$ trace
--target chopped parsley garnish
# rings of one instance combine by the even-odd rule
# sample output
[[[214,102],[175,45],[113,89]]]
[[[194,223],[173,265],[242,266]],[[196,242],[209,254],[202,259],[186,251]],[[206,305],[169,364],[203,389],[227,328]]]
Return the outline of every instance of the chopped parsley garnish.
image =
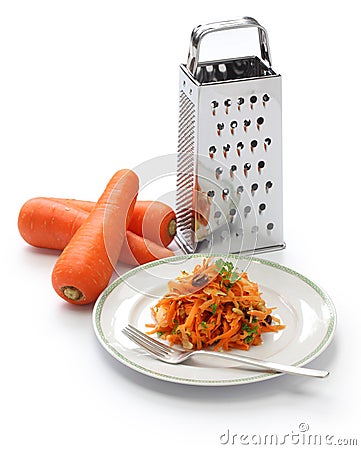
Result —
[[[240,279],[240,275],[237,271],[232,262],[228,261],[224,261],[223,259],[220,259],[215,262],[215,264],[219,272],[219,274],[222,278],[221,283],[221,287],[223,286],[227,289],[229,289],[233,287],[236,282]]]
[[[244,342],[247,344],[251,343],[257,333],[258,329],[258,325],[257,325],[252,328],[251,327],[249,323],[245,322],[243,322],[242,325],[242,329],[243,331],[247,331],[248,336],[247,336],[244,338]]]
[[[171,332],[171,333],[173,336],[176,332],[179,324],[177,320],[174,321],[174,326]]]
[[[215,315],[217,311],[217,304],[213,303],[215,304],[210,305],[210,309],[211,309],[213,315]]]

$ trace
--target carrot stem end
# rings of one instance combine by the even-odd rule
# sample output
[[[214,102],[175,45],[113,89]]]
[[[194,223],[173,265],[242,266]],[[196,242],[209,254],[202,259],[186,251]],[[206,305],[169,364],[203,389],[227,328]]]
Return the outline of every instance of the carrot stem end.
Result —
[[[66,287],[62,287],[61,290],[64,295],[64,296],[73,301],[78,301],[82,299],[83,297],[83,293],[78,289],[72,286],[64,286]]]
[[[175,219],[173,219],[169,222],[168,229],[168,233],[170,237],[174,237],[176,233],[177,224]]]

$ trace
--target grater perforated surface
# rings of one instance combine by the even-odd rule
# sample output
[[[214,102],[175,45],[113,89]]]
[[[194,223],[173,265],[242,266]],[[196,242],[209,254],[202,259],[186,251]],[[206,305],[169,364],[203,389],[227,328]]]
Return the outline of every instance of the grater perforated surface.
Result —
[[[243,252],[264,251],[284,247],[282,223],[282,141],[281,118],[281,77],[253,56],[234,60],[201,63],[193,76],[186,65],[180,66],[180,95],[177,194],[176,206],[180,240],[188,252],[213,250],[219,252]]]

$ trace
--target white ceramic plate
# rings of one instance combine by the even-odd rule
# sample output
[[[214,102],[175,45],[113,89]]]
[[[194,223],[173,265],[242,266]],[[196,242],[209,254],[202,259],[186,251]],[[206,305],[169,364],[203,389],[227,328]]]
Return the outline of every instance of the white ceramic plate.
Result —
[[[182,270],[192,271],[195,265],[201,263],[206,255],[195,254],[184,256],[177,256],[150,263],[133,269],[113,282],[103,293],[96,302],[93,313],[93,323],[96,335],[105,349],[119,361],[129,367],[146,375],[171,382],[195,385],[229,385],[249,383],[265,380],[279,375],[232,362],[215,357],[203,356],[195,357],[180,365],[172,365],[159,361],[148,355],[146,351],[133,344],[121,331],[128,322],[146,332],[145,324],[153,322],[149,308],[166,293],[168,281],[177,277]],[[305,365],[319,355],[331,341],[335,330],[336,316],[334,305],[327,294],[318,286],[302,275],[286,267],[270,261],[257,258],[242,257],[238,255],[211,255],[232,261],[241,270],[246,270],[251,280],[257,282],[268,307],[276,307],[275,313],[287,327],[282,331],[263,335],[263,344],[251,348],[246,354],[250,356],[296,366]]]

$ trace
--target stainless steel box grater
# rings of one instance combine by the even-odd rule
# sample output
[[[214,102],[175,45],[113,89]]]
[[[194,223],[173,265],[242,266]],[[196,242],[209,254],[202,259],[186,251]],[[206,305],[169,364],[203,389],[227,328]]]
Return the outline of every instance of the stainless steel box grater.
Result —
[[[187,64],[180,66],[180,91],[176,209],[178,225],[178,241],[188,253],[205,251],[239,253],[261,252],[284,248],[282,222],[282,141],[281,118],[281,76],[272,69],[267,32],[254,18],[246,17],[238,20],[213,23],[196,27],[192,33]],[[257,28],[260,47],[260,56],[246,56],[230,59],[199,62],[200,42],[207,34],[225,30],[250,28]]]

